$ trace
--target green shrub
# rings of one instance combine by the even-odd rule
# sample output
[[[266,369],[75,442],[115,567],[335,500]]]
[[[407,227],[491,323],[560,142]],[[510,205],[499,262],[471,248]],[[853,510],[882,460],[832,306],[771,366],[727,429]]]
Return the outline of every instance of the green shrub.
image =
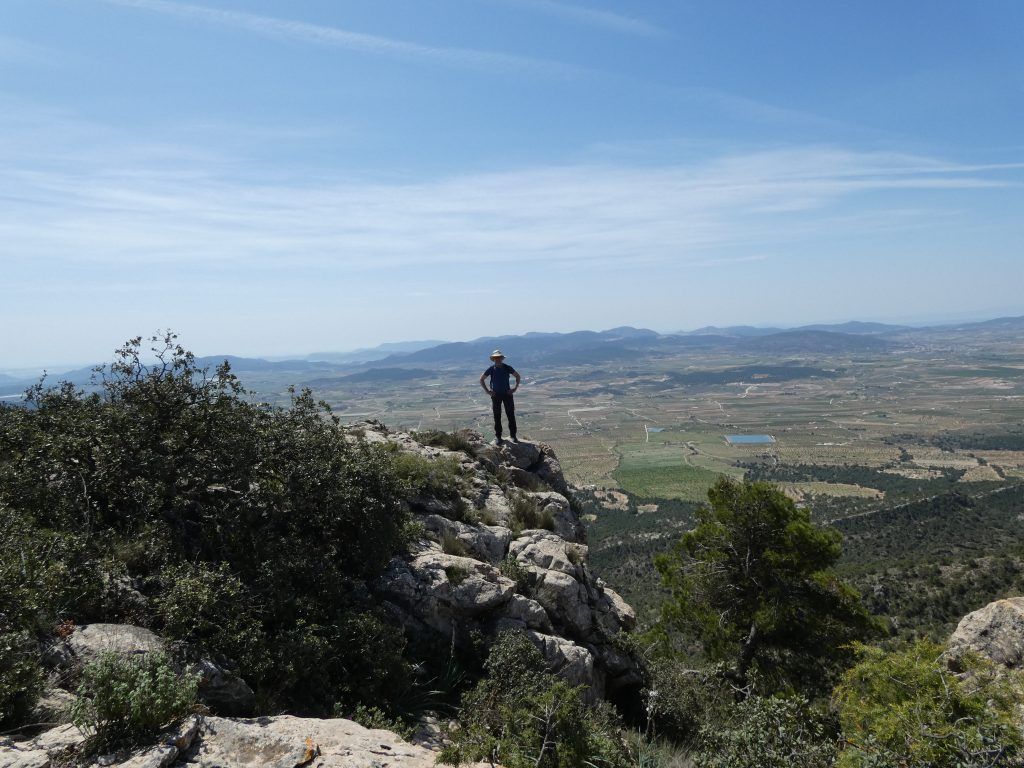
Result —
[[[459,726],[451,734],[451,742],[439,755],[438,761],[454,765],[485,760],[511,768],[623,768],[631,762],[617,717],[607,703],[590,708],[583,701],[581,687],[574,687],[546,671],[541,654],[523,633],[505,632],[492,647],[485,666],[488,675],[463,697]]]
[[[445,531],[441,540],[442,551],[447,554],[463,557],[468,556],[468,550],[464,542],[460,539],[456,535],[449,531]]]
[[[407,740],[411,738],[415,729],[397,717],[390,716],[378,707],[368,707],[364,705],[358,705],[353,712],[347,714],[343,707],[335,707],[335,717],[347,717],[366,728],[388,730]]]
[[[553,514],[546,508],[541,510],[535,497],[522,493],[517,493],[512,496],[510,522],[513,533],[517,535],[524,530],[539,529],[554,530],[555,524]]]
[[[648,669],[649,683],[646,693],[646,707],[649,729],[655,736],[668,738],[677,743],[687,745],[693,743],[703,724],[713,722],[723,723],[735,702],[734,692],[727,684],[719,669],[692,668],[680,659],[670,656],[656,658]]]
[[[71,709],[72,722],[88,735],[93,749],[102,750],[143,741],[193,711],[197,702],[198,679],[192,676],[176,674],[164,653],[150,653],[128,656],[107,653],[85,667],[76,700]]]
[[[416,453],[398,452],[393,459],[393,465],[398,476],[410,496],[430,496],[442,499],[454,500],[459,498],[466,485],[461,465],[454,457],[427,458]]]
[[[3,631],[3,619],[0,615],[0,730],[11,728],[24,723],[41,690],[43,677],[34,640],[28,633],[16,631]]]
[[[697,736],[697,747],[693,755],[694,762],[702,768],[827,768],[834,764],[837,751],[837,727],[827,716],[812,709],[806,699],[795,697],[763,697],[752,696],[734,706],[727,720],[705,720]]]
[[[1022,737],[1016,722],[1016,708],[1024,703],[1024,693],[1019,675],[968,655],[960,662],[967,674],[954,674],[947,666],[942,647],[924,639],[896,652],[859,645],[859,663],[845,674],[834,694],[847,746],[838,763],[844,768],[878,768],[895,764],[909,768],[981,768],[985,766],[1024,766],[1021,755]]]
[[[454,451],[461,451],[475,457],[475,447],[464,432],[458,431],[449,433],[439,430],[426,430],[412,433],[412,437],[423,445],[445,448]]]
[[[239,664],[242,676],[251,679],[261,679],[267,672],[266,638],[259,618],[259,609],[249,591],[225,563],[214,565],[198,562],[168,565],[159,574],[160,591],[155,600],[156,613],[162,625],[162,633],[167,637],[183,641],[214,654],[224,654]]]
[[[456,587],[460,585],[470,575],[470,571],[466,568],[458,565],[447,565],[443,569],[449,582]]]
[[[499,564],[499,572],[516,583],[516,592],[528,596],[530,582],[528,569],[524,566],[513,556],[509,555]]]

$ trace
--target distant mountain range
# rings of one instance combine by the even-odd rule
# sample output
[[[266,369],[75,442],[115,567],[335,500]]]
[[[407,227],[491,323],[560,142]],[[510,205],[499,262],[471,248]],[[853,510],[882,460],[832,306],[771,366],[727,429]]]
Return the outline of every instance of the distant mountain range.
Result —
[[[789,329],[736,326],[720,328],[712,326],[671,334],[661,334],[649,329],[624,326],[602,331],[580,331],[568,333],[533,332],[520,335],[484,337],[462,342],[416,341],[392,343],[350,352],[315,353],[292,359],[268,359],[231,356],[208,356],[197,359],[200,365],[213,367],[227,360],[238,375],[295,375],[294,382],[368,383],[408,377],[407,367],[417,367],[419,376],[430,367],[481,368],[494,348],[501,348],[511,364],[527,366],[620,365],[644,359],[675,356],[690,351],[714,351],[755,356],[795,356],[877,354],[933,343],[961,344],[984,339],[1019,339],[1024,332],[1024,316],[999,318],[982,322],[915,327],[856,321],[838,324],[818,324]],[[9,396],[20,392],[37,380],[0,374],[0,395]],[[70,381],[79,386],[89,386],[93,369],[84,368],[51,377],[53,381]]]
[[[801,326],[787,329],[775,327],[735,326],[723,327],[707,326],[691,331],[681,331],[676,335],[707,335],[753,337],[770,335],[789,332],[810,331],[820,331],[859,335],[883,334],[915,329],[908,326],[903,326],[872,322],[852,321],[839,324],[817,324]]]

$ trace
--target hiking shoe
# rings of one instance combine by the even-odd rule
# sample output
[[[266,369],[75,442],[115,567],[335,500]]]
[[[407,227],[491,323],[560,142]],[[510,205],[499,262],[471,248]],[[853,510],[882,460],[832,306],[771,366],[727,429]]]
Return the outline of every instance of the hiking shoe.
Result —
[[[504,442],[503,438],[499,436],[495,438],[495,441],[494,441],[496,445],[500,445],[504,443]]]
[[[519,442],[518,438],[516,436],[512,436],[511,440],[513,441],[511,442],[518,444]]]

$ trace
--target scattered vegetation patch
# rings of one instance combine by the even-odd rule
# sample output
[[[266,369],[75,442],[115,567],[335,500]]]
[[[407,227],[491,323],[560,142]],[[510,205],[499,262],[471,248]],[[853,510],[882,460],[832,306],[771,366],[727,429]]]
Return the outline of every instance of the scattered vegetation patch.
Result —
[[[441,499],[458,500],[466,485],[461,465],[454,457],[448,456],[429,458],[410,452],[404,452],[394,449],[393,463],[395,471],[410,496],[430,496]]]
[[[542,529],[554,531],[555,523],[553,513],[547,508],[541,508],[535,497],[522,493],[517,493],[512,496],[510,507],[511,511],[510,525],[514,535],[519,535],[523,530]]]
[[[763,697],[753,696],[740,702],[729,710],[725,718],[719,721],[704,720],[696,739],[695,763],[703,768],[832,768],[838,751],[839,730],[834,718],[812,707],[806,699],[798,697]]]

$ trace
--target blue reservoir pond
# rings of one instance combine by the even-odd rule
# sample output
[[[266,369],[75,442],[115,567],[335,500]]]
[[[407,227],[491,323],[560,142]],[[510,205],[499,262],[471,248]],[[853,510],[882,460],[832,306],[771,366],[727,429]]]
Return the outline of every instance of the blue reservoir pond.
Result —
[[[762,435],[724,435],[725,440],[732,445],[761,444],[767,444],[776,443],[774,436],[761,434]]]

